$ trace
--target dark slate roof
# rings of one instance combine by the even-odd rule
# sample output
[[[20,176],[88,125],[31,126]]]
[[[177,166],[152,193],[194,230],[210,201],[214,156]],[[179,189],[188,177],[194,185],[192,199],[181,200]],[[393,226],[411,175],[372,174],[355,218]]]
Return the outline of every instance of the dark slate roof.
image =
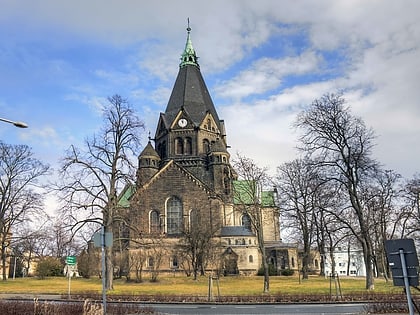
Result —
[[[243,226],[223,226],[221,229],[221,235],[222,237],[233,236],[255,236],[254,233],[245,227]]]
[[[141,151],[140,157],[155,157],[160,159],[159,155],[158,154],[155,150],[151,144],[150,140],[148,143],[142,152]]]
[[[197,126],[202,122],[207,112],[210,112],[213,117],[220,131],[220,124],[218,116],[212,100],[198,66],[192,65],[185,65],[179,69],[178,75],[176,80],[167,106],[165,112],[165,119],[169,126],[172,123],[179,111],[183,108],[187,111],[193,123]]]

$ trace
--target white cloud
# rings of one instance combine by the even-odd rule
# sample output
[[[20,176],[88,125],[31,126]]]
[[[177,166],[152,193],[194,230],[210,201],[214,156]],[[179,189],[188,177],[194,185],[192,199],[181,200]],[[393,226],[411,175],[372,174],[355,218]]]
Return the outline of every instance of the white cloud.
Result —
[[[223,82],[218,85],[214,91],[221,96],[236,99],[238,100],[253,94],[260,94],[278,88],[281,84],[284,77],[290,75],[301,75],[316,70],[320,61],[319,56],[312,52],[306,52],[301,55],[276,59],[272,58],[262,58],[253,63],[250,67],[238,74],[227,82]]]

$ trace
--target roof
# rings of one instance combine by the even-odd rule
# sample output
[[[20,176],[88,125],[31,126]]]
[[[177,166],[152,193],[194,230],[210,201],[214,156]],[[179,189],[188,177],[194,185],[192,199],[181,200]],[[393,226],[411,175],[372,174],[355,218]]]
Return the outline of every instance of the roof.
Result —
[[[224,226],[221,229],[221,233],[219,234],[223,237],[224,236],[255,236],[254,233],[245,227],[243,226]]]
[[[148,143],[141,153],[139,157],[151,157],[160,158],[158,154],[151,144],[150,139]]]
[[[123,207],[129,207],[130,205],[130,204],[129,200],[134,193],[135,191],[135,185],[131,184],[129,184],[125,186],[122,192],[119,197],[118,202],[118,206]]]
[[[276,207],[275,199],[275,195],[274,191],[263,190],[260,194],[256,186],[255,181],[245,180],[233,180],[234,194],[234,204],[239,205],[243,204],[247,205],[251,205],[256,203],[256,201],[260,202],[261,206],[266,207]]]
[[[169,100],[165,112],[164,119],[169,127],[172,123],[181,109],[185,109],[192,121],[196,126],[200,125],[205,116],[209,112],[213,117],[219,130],[221,130],[220,122],[216,110],[201,73],[191,41],[190,36],[190,29],[188,26],[187,30],[188,32],[187,41],[177,77]]]

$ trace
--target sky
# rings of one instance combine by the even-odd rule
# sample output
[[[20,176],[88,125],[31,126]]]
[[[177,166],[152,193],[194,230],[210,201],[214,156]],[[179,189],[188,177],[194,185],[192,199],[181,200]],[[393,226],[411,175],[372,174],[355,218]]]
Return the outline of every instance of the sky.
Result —
[[[0,139],[6,143],[30,145],[38,159],[56,168],[59,160],[70,145],[82,146],[84,139],[93,135],[103,124],[100,108],[107,103],[107,97],[118,94],[127,99],[145,123],[144,145],[149,131],[154,135],[160,112],[164,112],[179,68],[180,57],[185,46],[187,22],[189,17],[192,43],[199,58],[200,68],[220,118],[225,120],[231,155],[242,154],[274,173],[277,166],[295,159],[298,133],[292,126],[297,114],[314,100],[326,93],[342,92],[353,114],[361,117],[377,136],[373,156],[387,169],[391,169],[408,178],[420,172],[420,0],[320,0],[316,1],[276,0],[187,1],[81,0],[64,1],[58,0],[0,0],[0,117],[27,123],[30,128],[20,129],[6,123],[0,123]]]

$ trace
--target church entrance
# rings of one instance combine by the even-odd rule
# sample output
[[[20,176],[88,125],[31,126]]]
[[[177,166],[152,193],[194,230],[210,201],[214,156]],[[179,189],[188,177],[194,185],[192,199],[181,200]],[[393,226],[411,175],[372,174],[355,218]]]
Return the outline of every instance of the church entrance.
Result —
[[[224,275],[235,275],[239,274],[239,271],[237,266],[238,256],[237,254],[233,252],[232,248],[228,247],[230,248],[227,248],[223,255],[223,271]]]

